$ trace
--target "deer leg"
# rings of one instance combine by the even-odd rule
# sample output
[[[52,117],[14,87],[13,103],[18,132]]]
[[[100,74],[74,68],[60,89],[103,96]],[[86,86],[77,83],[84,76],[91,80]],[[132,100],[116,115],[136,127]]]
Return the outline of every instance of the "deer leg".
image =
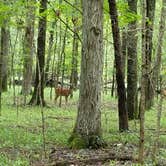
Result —
[[[65,99],[67,105],[68,100],[68,96],[65,96]]]
[[[55,98],[55,103],[56,103],[59,96],[60,95],[56,95]]]

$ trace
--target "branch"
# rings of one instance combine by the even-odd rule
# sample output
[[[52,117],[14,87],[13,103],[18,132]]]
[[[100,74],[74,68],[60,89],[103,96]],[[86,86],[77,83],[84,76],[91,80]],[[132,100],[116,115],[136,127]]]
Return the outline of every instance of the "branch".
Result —
[[[77,32],[73,31],[72,27],[71,29],[70,27],[60,16],[59,14],[58,16],[56,11],[50,2],[48,0],[48,4],[52,7],[52,9],[57,17],[69,30],[75,34],[77,34],[75,35],[79,38],[78,39],[81,43],[82,45],[82,41],[80,37]]]
[[[65,2],[75,9],[80,12],[81,16],[83,14],[81,10],[74,5],[69,2],[66,0],[64,0]]]

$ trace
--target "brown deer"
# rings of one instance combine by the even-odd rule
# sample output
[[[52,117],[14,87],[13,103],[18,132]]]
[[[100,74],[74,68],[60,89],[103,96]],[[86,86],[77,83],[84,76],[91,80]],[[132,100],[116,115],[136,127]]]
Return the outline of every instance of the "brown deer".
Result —
[[[161,92],[162,96],[165,97],[166,97],[166,89],[163,89]]]
[[[70,88],[60,87],[55,88],[55,102],[56,102],[59,96],[64,96],[65,97],[66,105],[68,101],[68,98],[69,94],[72,98],[73,93],[73,89],[71,85]]]

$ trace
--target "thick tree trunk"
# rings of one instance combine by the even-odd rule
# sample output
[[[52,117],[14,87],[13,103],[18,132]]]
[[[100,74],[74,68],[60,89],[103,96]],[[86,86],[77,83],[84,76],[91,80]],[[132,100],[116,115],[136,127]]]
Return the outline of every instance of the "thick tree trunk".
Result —
[[[147,65],[148,81],[146,87],[146,93],[145,91],[146,99],[146,109],[150,109],[153,104],[153,100],[154,98],[153,94],[152,73],[151,68],[152,58],[153,42],[152,40],[153,36],[153,27],[154,23],[155,9],[156,0],[146,0],[147,6],[146,12],[146,16],[148,19],[146,21],[146,35],[145,33],[146,41],[146,53]]]
[[[34,22],[35,18],[34,17],[35,15],[34,0],[31,0],[26,3],[28,3],[27,10],[26,20],[25,35],[23,51],[24,55],[24,61],[23,66],[24,64],[23,75],[23,79],[22,92],[25,97],[24,100],[24,104],[26,104],[26,97],[31,91],[32,76],[33,52],[33,48],[34,30]]]
[[[128,60],[127,77],[127,104],[128,116],[131,120],[135,118],[136,118],[137,114],[138,97],[137,94],[137,33],[136,29],[137,25],[136,24],[136,20],[131,22],[130,22],[128,26],[128,35],[127,39],[128,43],[127,46]],[[137,0],[128,0],[129,11],[135,14],[137,14]]]
[[[117,11],[116,4],[115,0],[108,0],[109,4],[109,10],[111,19],[113,36],[114,46],[115,61],[116,69],[117,90],[118,92],[118,103],[119,121],[119,130],[122,131],[128,130],[128,115],[126,105],[126,97],[125,88],[124,77],[122,69],[122,53],[120,39],[120,35],[118,21],[118,15]]]
[[[46,31],[46,15],[42,16],[41,16],[39,20],[38,32],[37,47],[37,52],[36,69],[36,73],[35,80],[34,91],[32,97],[30,101],[30,104],[35,105],[45,105],[44,96],[44,73],[45,55],[45,49]],[[46,11],[47,7],[47,0],[41,0],[40,3],[40,8],[39,13],[42,14]]]
[[[77,119],[75,127],[73,134],[69,140],[72,148],[83,148],[87,147],[96,148],[103,146],[101,139],[101,88],[102,84],[103,62],[103,0],[97,0],[99,1],[93,0],[89,1],[89,0],[82,1],[83,11],[83,39],[82,52],[81,67],[80,90],[79,102]]]

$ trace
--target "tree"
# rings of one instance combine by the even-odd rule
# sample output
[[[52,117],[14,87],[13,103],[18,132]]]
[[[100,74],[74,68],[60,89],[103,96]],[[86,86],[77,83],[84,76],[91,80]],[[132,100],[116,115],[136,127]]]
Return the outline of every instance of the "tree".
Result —
[[[80,88],[79,102],[77,119],[73,133],[69,140],[70,144],[72,148],[87,148],[85,147],[98,148],[103,146],[103,142],[101,138],[101,92],[102,77],[103,63],[103,0],[97,0],[99,1],[93,0],[89,1],[89,0],[82,1],[83,13],[83,35],[82,52],[81,65]]]
[[[166,0],[162,0],[162,5],[160,22],[159,29],[158,42],[156,51],[155,62],[153,72],[153,95],[154,95],[156,87],[158,87],[158,81],[160,77],[160,73],[159,75],[161,66],[162,51],[163,41],[164,35],[166,24]]]
[[[1,108],[2,100],[1,102],[2,98],[2,65],[3,63],[2,54],[0,54],[0,117],[1,115]]]
[[[2,101],[1,103],[2,93],[3,91],[7,91],[7,86],[8,70],[8,61],[9,45],[9,34],[8,23],[10,16],[9,18],[9,14],[7,10],[4,12],[3,13],[3,17],[1,19],[1,45],[0,50],[1,48],[0,53],[0,116],[1,114],[1,107]],[[7,4],[6,0],[2,1],[1,5],[5,8],[5,7]]]
[[[127,72],[127,105],[128,115],[129,119],[133,119],[136,117],[137,113],[138,98],[137,93],[137,32],[136,27],[137,27],[136,23],[136,19],[134,19],[129,23],[128,28],[128,33],[127,40],[128,44],[127,45],[128,63]],[[128,0],[129,12],[134,13],[132,14],[137,14],[137,0]]]
[[[126,97],[124,79],[124,75],[122,69],[122,52],[120,40],[120,36],[118,20],[118,15],[117,11],[116,4],[115,0],[108,0],[109,6],[109,11],[111,19],[112,27],[113,38],[114,44],[114,54],[115,58],[116,76],[117,85],[118,99],[118,104],[119,122],[119,130],[122,131],[128,130],[128,115],[126,105]]]
[[[75,14],[72,18],[73,28],[75,33],[73,35],[73,43],[72,58],[72,65],[71,63],[72,67],[71,70],[70,83],[73,87],[74,88],[78,87],[77,86],[78,78],[78,68],[77,70],[78,66],[78,48],[79,42],[77,34],[78,34],[78,16],[75,15],[79,13],[74,12],[76,13],[73,14]],[[77,7],[78,3],[78,0],[75,0],[75,4]]]
[[[153,35],[153,27],[154,23],[155,9],[156,0],[147,0],[146,17],[146,34],[145,32],[146,40],[146,47],[147,65],[146,63],[147,67],[148,79],[146,86],[146,91],[145,93],[146,97],[145,102],[146,100],[146,109],[150,109],[153,104],[154,95],[153,95],[152,72],[151,66],[152,60],[152,59],[153,41],[152,43]]]
[[[25,34],[23,50],[24,57],[23,66],[24,66],[23,71],[23,79],[22,92],[25,97],[24,100],[24,104],[26,104],[26,97],[31,91],[32,76],[33,52],[33,48],[34,30],[35,13],[35,9],[34,5],[35,1],[34,0],[30,0],[28,1],[27,2],[27,7],[26,5],[27,10],[26,17]]]
[[[49,78],[49,71],[51,59],[53,45],[54,35],[54,30],[56,23],[56,21],[54,21],[53,23],[52,21],[51,30],[48,32],[50,33],[49,40],[48,53],[46,62],[45,75],[45,80],[47,81]],[[52,72],[51,75],[53,74]]]
[[[44,73],[45,55],[45,49],[46,31],[46,12],[45,14],[47,7],[47,0],[41,0],[40,3],[40,7],[39,11],[40,15],[38,29],[37,49],[36,69],[35,83],[34,87],[34,91],[32,97],[30,101],[30,104],[35,105],[45,105],[44,96]]]
[[[141,90],[140,103],[139,107],[140,125],[140,132],[139,149],[139,161],[142,165],[143,164],[144,158],[144,121],[145,107],[146,103],[145,102],[146,96],[145,94],[148,77],[146,65],[147,65],[147,59],[148,57],[146,55],[147,51],[145,50],[147,49],[146,46],[146,11],[147,5],[146,0],[142,0],[142,65],[141,86]]]

